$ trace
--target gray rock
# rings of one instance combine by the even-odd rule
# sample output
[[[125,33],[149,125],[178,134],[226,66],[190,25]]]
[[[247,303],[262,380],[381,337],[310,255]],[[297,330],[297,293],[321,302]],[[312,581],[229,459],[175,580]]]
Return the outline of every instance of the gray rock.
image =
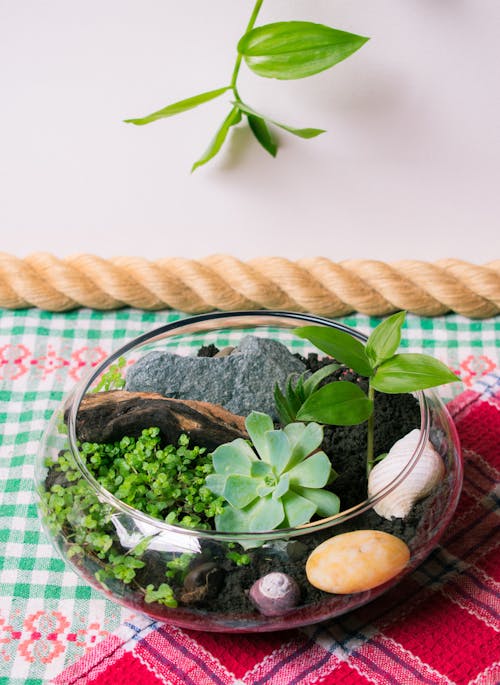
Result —
[[[253,410],[262,411],[277,419],[273,393],[276,381],[283,389],[289,374],[305,372],[305,365],[290,353],[282,343],[269,339],[246,335],[235,350],[228,356],[211,358],[190,356],[186,357],[167,352],[151,352],[140,359],[127,371],[126,390],[137,392],[156,392],[168,397],[206,401],[220,405],[235,414],[246,416]]]

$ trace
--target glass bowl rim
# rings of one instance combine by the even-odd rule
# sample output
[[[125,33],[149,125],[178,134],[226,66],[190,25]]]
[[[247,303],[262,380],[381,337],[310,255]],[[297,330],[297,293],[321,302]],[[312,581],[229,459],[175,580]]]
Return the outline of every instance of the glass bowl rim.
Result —
[[[134,349],[163,338],[193,332],[209,332],[226,328],[265,327],[275,326],[287,328],[284,324],[287,319],[310,324],[327,326],[347,332],[362,342],[366,342],[367,336],[355,329],[330,319],[306,313],[272,310],[241,310],[232,312],[214,312],[186,317],[163,325],[136,337],[113,352],[77,384],[67,397],[64,406],[69,407],[68,424],[68,436],[69,446],[77,467],[100,501],[111,505],[116,511],[127,515],[157,529],[172,534],[230,542],[250,540],[270,541],[274,539],[297,537],[338,525],[367,511],[399,485],[416,465],[424,450],[430,431],[430,409],[428,397],[432,399],[446,415],[448,424],[453,425],[445,405],[434,391],[419,391],[413,394],[419,402],[421,418],[419,442],[405,467],[394,479],[378,492],[348,509],[326,518],[296,527],[253,532],[241,532],[237,533],[184,527],[167,523],[126,504],[107,491],[89,471],[77,446],[76,427],[76,418],[80,404],[88,389],[101,374],[120,357]],[[206,324],[199,330],[191,331],[181,330],[200,324]],[[291,321],[288,328],[293,328]],[[255,317],[260,320],[252,322]],[[269,319],[263,323],[262,318]]]

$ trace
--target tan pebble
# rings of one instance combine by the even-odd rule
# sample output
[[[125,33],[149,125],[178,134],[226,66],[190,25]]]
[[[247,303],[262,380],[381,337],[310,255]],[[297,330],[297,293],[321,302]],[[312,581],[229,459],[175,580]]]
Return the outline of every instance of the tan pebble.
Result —
[[[214,358],[220,358],[225,357],[231,355],[234,350],[234,346],[228,346],[218,351],[214,356]]]
[[[404,569],[410,558],[409,548],[402,540],[386,532],[371,530],[357,530],[330,538],[318,546],[310,555],[306,564],[306,574],[309,581],[313,586],[326,592],[338,594],[347,594],[366,591],[387,581]]]

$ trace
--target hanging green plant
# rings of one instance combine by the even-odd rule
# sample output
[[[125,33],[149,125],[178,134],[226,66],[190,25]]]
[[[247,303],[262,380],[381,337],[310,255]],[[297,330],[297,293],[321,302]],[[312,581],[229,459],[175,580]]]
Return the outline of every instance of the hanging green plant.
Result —
[[[252,108],[241,99],[237,83],[242,61],[258,76],[286,80],[305,78],[330,68],[351,55],[366,43],[368,38],[316,23],[301,21],[277,22],[255,27],[256,21],[264,0],[257,0],[245,32],[237,44],[237,56],[229,84],[173,103],[144,117],[134,118],[124,121],[140,126],[187,111],[221,96],[231,90],[232,95],[231,110],[220,126],[205,152],[192,166],[192,171],[210,161],[221,149],[231,128],[245,118],[255,138],[270,155],[276,156],[278,146],[268,125],[274,126],[305,139],[316,137],[326,131],[318,128],[298,128],[278,122]]]

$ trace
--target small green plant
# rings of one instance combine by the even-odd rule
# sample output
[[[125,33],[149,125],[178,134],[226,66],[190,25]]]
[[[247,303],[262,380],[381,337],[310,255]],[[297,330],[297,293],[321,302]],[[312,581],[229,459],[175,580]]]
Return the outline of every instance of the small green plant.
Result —
[[[321,382],[339,368],[339,364],[329,364],[309,375],[307,371],[295,378],[289,376],[284,394],[277,383],[274,390],[274,397],[277,410],[282,423],[285,425],[297,421],[297,413],[305,402],[316,390]]]
[[[396,353],[400,344],[402,327],[407,313],[403,311],[389,317],[375,328],[365,344],[346,332],[325,326],[304,326],[293,331],[300,337],[307,339],[324,352],[368,379],[369,383],[367,396],[355,383],[343,381],[333,382],[323,386],[311,394],[295,414],[300,421],[317,421],[324,424],[351,425],[368,421],[367,447],[367,474],[375,462],[373,451],[373,436],[374,432],[373,417],[375,391],[386,393],[408,393],[459,380],[446,365],[431,356],[417,353]]]
[[[237,82],[242,60],[258,76],[283,80],[304,78],[328,69],[351,55],[366,43],[368,38],[315,23],[302,21],[278,22],[254,27],[264,0],[257,0],[244,35],[238,42],[236,59],[230,81],[226,85],[171,104],[144,117],[127,119],[126,123],[143,125],[187,111],[230,92],[232,97],[231,109],[204,154],[193,164],[192,171],[210,161],[221,149],[231,128],[236,125],[245,117],[255,138],[266,151],[274,157],[277,152],[277,144],[270,131],[269,124],[305,139],[320,135],[325,130],[314,128],[295,128],[275,121],[252,108],[241,99]]]
[[[122,389],[125,385],[125,379],[122,372],[126,364],[126,359],[120,356],[115,364],[111,364],[109,368],[100,378],[98,383],[92,391],[93,392],[107,391],[115,389]]]
[[[227,502],[221,512],[214,517],[217,530],[231,532],[254,532],[298,526],[310,521],[314,513],[325,517],[337,513],[339,509],[339,500],[335,493],[322,489],[336,477],[327,455],[318,449],[323,439],[323,428],[315,423],[291,423],[282,430],[275,430],[271,417],[255,410],[246,419],[246,427],[255,451],[246,441],[241,438],[219,446],[212,455],[215,473],[207,476],[206,484],[209,489]]]
[[[97,581],[104,587],[108,587],[116,581],[144,592],[151,601],[161,601],[168,606],[176,606],[176,602],[163,585],[155,590],[153,585],[148,586],[149,592],[138,584],[136,577],[137,571],[145,567],[143,557],[153,536],[144,537],[137,545],[126,551],[117,544],[114,527],[111,521],[114,510],[107,504],[100,502],[76,466],[71,452],[65,451],[60,454],[57,462],[47,461],[46,466],[56,475],[59,482],[55,482],[47,489],[40,492],[40,505],[45,524],[56,537],[61,537],[66,547],[68,558],[76,561],[80,565],[84,557],[98,558],[100,567],[94,574]],[[175,559],[169,563],[174,564]]]
[[[205,485],[205,477],[213,471],[212,459],[205,449],[195,446],[190,449],[188,436],[181,434],[177,445],[160,446],[160,429],[154,427],[143,430],[138,438],[124,437],[119,441],[107,444],[83,443],[80,449],[89,469],[102,486],[123,502],[152,516],[163,519],[168,523],[189,527],[210,528],[210,521],[222,508],[223,500],[215,496]]]
[[[175,598],[173,588],[167,583],[162,583],[155,590],[154,585],[150,584],[145,588],[145,592],[144,601],[147,603],[151,603],[156,602],[172,608],[177,607],[178,603]]]
[[[144,429],[138,438],[126,437],[111,444],[83,443],[79,448],[89,470],[106,489],[124,502],[160,519],[188,527],[212,528],[210,521],[222,508],[224,500],[214,495],[205,485],[205,477],[213,471],[211,456],[199,447],[189,448],[189,441],[186,435],[180,435],[177,446],[170,445],[160,448],[159,428]],[[137,582],[137,572],[145,567],[144,555],[154,535],[145,537],[131,549],[125,550],[118,544],[112,519],[115,509],[99,500],[79,470],[70,451],[66,450],[59,454],[57,461],[47,460],[46,465],[56,482],[40,492],[44,521],[54,535],[61,536],[67,549],[68,558],[75,560],[80,564],[82,559],[89,556],[99,559],[100,568],[94,572],[95,579],[105,587],[111,588],[117,581],[142,592],[146,603],[158,602],[170,608],[178,605],[168,581],[182,583],[194,554],[181,554],[166,562],[165,582],[156,588],[151,584],[144,588]],[[166,510],[170,511],[165,518],[161,514]]]
[[[95,575],[96,579],[104,585],[111,579],[120,580],[126,584],[129,584],[135,578],[137,569],[141,569],[145,566],[145,562],[137,557],[133,552],[128,552],[121,554],[109,553],[107,557],[108,563],[105,568],[98,571]]]
[[[175,578],[183,581],[188,571],[189,566],[191,562],[195,555],[191,553],[183,553],[173,559],[166,564],[167,568],[166,574],[167,578]]]
[[[231,561],[237,565],[235,566],[245,566],[249,564],[251,560],[249,555],[245,553],[240,553],[234,550],[227,551],[226,557]]]

